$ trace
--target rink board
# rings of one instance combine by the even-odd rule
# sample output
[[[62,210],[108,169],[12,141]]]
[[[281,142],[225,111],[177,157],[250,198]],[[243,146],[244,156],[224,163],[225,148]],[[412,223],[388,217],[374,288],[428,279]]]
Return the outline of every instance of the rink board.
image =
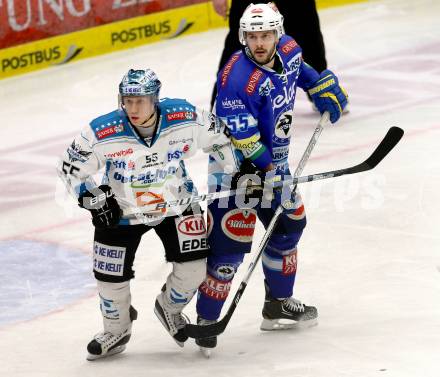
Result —
[[[127,19],[112,23],[40,40],[0,50],[0,79],[9,77],[75,61],[103,54],[130,48],[193,33],[197,33],[216,27],[227,26],[227,21],[215,13],[211,2],[197,4]],[[366,0],[322,0],[317,2],[319,8],[324,8],[365,1]]]
[[[225,26],[225,21],[215,13],[211,3],[198,4],[132,18],[104,25],[32,42],[0,50],[0,78],[4,78],[78,60],[159,41],[174,38],[183,35],[200,32],[214,27]]]

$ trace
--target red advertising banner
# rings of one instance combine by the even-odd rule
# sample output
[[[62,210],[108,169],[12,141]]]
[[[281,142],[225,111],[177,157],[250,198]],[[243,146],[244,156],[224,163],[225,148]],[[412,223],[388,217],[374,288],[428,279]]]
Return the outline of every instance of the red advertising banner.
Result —
[[[208,0],[0,0],[0,49],[38,40],[109,23],[120,20],[199,3],[205,2]]]

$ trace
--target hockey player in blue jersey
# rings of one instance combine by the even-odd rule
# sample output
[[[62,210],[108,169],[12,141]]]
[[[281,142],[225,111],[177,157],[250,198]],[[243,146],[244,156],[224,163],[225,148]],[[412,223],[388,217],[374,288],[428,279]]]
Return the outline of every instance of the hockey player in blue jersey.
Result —
[[[226,123],[246,158],[241,167],[249,166],[273,179],[281,179],[290,174],[288,161],[289,149],[294,122],[294,104],[297,86],[308,92],[321,114],[328,110],[332,124],[338,120],[347,102],[347,97],[336,76],[329,70],[319,73],[303,61],[300,47],[291,37],[284,35],[283,17],[272,4],[251,4],[245,11],[240,21],[240,41],[245,47],[233,55],[219,73],[217,83],[216,114]],[[241,209],[231,197],[226,206],[223,201],[212,201],[208,208],[208,224],[211,253],[208,258],[208,271],[206,279],[199,288],[197,304],[198,324],[207,325],[217,320],[230,289],[234,275],[243,260],[244,254],[250,252],[257,216],[266,228],[277,207],[284,202],[280,192],[275,191],[268,209],[261,205],[251,209]],[[266,295],[262,311],[263,319],[261,330],[272,330],[301,325],[311,325],[317,322],[317,308],[305,305],[292,297],[297,265],[297,246],[306,223],[305,210],[300,196],[297,191],[289,198],[293,206],[283,212],[262,256]],[[209,172],[218,179],[211,184],[212,189],[222,190],[222,182],[228,181],[212,159]],[[216,337],[195,340],[206,354],[218,343]]]
[[[144,206],[177,199],[189,198],[196,192],[183,162],[201,149],[218,159],[218,163],[236,169],[236,150],[232,147],[224,124],[212,114],[199,109],[182,99],[158,99],[161,83],[153,71],[147,70],[130,70],[123,78],[119,86],[119,109],[97,118],[87,125],[68,147],[59,161],[58,172],[68,189],[77,199],[81,207],[90,211],[95,228],[93,254],[93,269],[97,284],[104,327],[103,331],[96,335],[88,345],[88,361],[123,352],[131,335],[132,322],[137,316],[137,312],[131,305],[130,280],[134,277],[133,264],[142,235],[153,229],[160,238],[164,246],[166,259],[173,267],[161,292],[155,301],[155,313],[166,329],[181,347],[187,338],[183,330],[185,322],[182,311],[194,295],[206,274],[206,257],[209,250],[204,219],[199,206],[182,205],[169,209],[141,215]],[[98,186],[91,177],[101,170],[104,174],[103,183]]]

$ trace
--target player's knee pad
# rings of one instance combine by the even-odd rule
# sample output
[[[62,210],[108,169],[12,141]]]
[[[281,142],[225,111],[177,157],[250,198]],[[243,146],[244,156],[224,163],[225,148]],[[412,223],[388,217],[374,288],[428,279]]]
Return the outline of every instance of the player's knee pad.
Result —
[[[100,299],[100,306],[103,317],[104,327],[104,331],[108,331],[115,334],[125,331],[131,324],[130,313],[131,298],[129,281],[118,283],[113,283],[97,281],[97,285]]]
[[[297,245],[302,234],[302,230],[301,232],[295,232],[287,234],[273,234],[270,238],[267,245],[266,250],[269,254],[275,255],[277,254],[282,256],[290,254],[296,249]]]
[[[167,278],[166,287],[166,294],[169,299],[169,301],[175,305],[185,306],[192,298],[197,290],[198,286],[202,283],[206,275],[206,259],[199,259],[191,262],[178,263],[174,262],[172,271]]]
[[[206,277],[199,289],[202,294],[215,299],[225,301],[228,295],[232,284],[233,278],[245,255],[241,253],[240,254],[218,255],[210,255],[208,258],[208,265]]]

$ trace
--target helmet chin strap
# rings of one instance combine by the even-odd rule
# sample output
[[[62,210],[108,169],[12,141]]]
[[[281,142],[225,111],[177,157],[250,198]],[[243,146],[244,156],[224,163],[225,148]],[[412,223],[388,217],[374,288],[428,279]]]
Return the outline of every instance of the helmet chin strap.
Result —
[[[154,124],[155,122],[152,122],[152,124],[148,124],[153,117],[155,118],[157,112],[156,109],[155,110],[148,119],[145,120],[141,125],[141,126],[146,125],[148,126],[146,127],[148,127]],[[155,119],[153,120],[155,121]]]

